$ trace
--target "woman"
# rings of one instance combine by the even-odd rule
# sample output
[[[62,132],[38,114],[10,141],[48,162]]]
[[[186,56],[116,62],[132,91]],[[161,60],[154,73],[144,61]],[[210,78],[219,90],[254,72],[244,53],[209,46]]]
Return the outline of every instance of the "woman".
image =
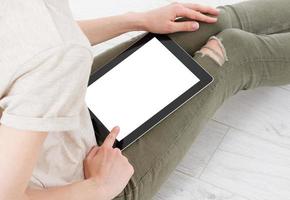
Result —
[[[262,86],[282,85],[290,82],[289,52],[290,48],[290,15],[289,11],[290,5],[287,0],[277,0],[251,1],[231,6],[221,7],[219,12],[215,9],[192,4],[175,4],[144,13],[130,13],[116,17],[79,22],[79,25],[92,45],[131,30],[143,30],[159,33],[171,33],[181,31],[189,31],[169,35],[180,45],[215,78],[214,83],[167,118],[123,152],[111,147],[119,130],[116,126],[107,138],[98,134],[97,139],[100,146],[91,148],[84,161],[84,174],[80,163],[85,151],[93,145],[93,131],[89,122],[89,116],[83,101],[86,83],[90,72],[91,55],[88,49],[89,44],[72,19],[67,7],[59,1],[46,1],[32,0],[28,3],[10,1],[6,7],[15,9],[19,14],[3,21],[8,28],[0,37],[2,42],[0,58],[2,75],[0,85],[0,106],[4,108],[0,129],[0,199],[89,199],[150,199],[175,167],[192,143],[203,126],[225,99],[241,90]],[[133,40],[104,53],[95,59],[92,72],[99,68],[134,42]],[[43,186],[47,189],[26,188],[31,175],[30,186]],[[219,21],[200,13],[205,13],[215,16],[219,15]],[[174,21],[178,16],[190,19]],[[36,160],[43,144],[44,145],[37,164]],[[31,13],[31,3],[36,9]],[[16,56],[16,52],[21,51],[21,56]],[[3,12],[9,16],[9,12]],[[13,31],[13,25],[17,31]],[[207,24],[201,22],[214,23]]]

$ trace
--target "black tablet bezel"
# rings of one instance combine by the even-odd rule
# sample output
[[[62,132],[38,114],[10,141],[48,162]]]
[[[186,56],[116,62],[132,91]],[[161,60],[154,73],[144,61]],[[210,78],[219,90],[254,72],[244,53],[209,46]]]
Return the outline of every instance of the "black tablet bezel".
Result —
[[[162,35],[149,33],[139,40],[118,56],[91,75],[89,81],[88,86],[97,80],[124,60],[140,48],[149,41],[155,37],[172,53],[196,76],[200,79],[200,81],[156,114],[120,141],[116,140],[114,146],[122,150],[128,146],[165,118],[174,111],[213,81],[213,77],[208,74],[192,57],[175,42],[166,35]],[[97,139],[97,134],[106,135],[110,132],[103,124],[94,113],[90,110],[91,117],[94,127],[96,137]]]

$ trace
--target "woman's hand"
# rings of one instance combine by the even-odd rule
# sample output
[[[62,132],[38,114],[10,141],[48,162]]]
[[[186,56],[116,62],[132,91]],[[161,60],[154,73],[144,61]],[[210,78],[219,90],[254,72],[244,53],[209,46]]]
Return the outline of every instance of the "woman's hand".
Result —
[[[215,23],[217,20],[216,16],[218,16],[219,12],[217,9],[210,7],[196,4],[188,3],[172,3],[170,5],[153,10],[143,13],[139,16],[145,20],[143,26],[146,31],[156,33],[163,34],[176,32],[183,31],[194,31],[198,30],[199,26],[198,21],[202,22],[211,23]],[[179,17],[185,17],[193,20],[192,21],[180,22],[174,22]],[[212,15],[210,16],[204,14],[206,14]]]
[[[99,187],[98,189],[106,195],[105,199],[111,199],[118,195],[124,189],[134,172],[133,168],[126,157],[122,155],[120,149],[112,147],[119,132],[119,128],[115,127],[107,137],[101,147],[93,147],[89,152],[86,157],[84,161],[84,173],[86,179],[91,179],[96,182]]]
[[[108,136],[101,147],[93,147],[87,155],[84,161],[84,172],[86,180],[75,182],[71,184],[59,187],[53,187],[43,190],[28,188],[26,191],[29,200],[52,200],[50,199],[59,200],[74,200],[78,199],[87,200],[109,200],[115,198],[124,189],[134,172],[134,170],[127,158],[122,155],[120,150],[112,147],[119,132],[119,128],[115,127]],[[13,198],[1,198],[4,194],[0,193],[0,200]],[[12,176],[17,183],[19,182],[18,177]],[[1,180],[0,183],[0,191],[4,191],[1,188]],[[1,125],[0,127],[0,137],[1,135]],[[23,164],[21,168],[27,165]],[[25,198],[16,198],[22,200]],[[13,192],[14,187],[10,190]],[[17,146],[23,146],[22,144]],[[10,139],[14,142],[15,140]]]
[[[214,23],[217,21],[217,17],[219,13],[217,9],[206,6],[196,4],[188,3],[172,3],[172,4],[153,10],[141,13],[137,12],[129,12],[125,14],[121,15],[108,17],[97,19],[86,20],[80,21],[78,23],[80,27],[87,37],[93,46],[94,45],[120,35],[127,32],[134,31],[146,31],[155,33],[164,34],[182,31],[194,31],[198,30],[199,26],[199,22]],[[183,22],[178,22],[174,21],[179,17],[183,17],[191,19],[191,21]]]

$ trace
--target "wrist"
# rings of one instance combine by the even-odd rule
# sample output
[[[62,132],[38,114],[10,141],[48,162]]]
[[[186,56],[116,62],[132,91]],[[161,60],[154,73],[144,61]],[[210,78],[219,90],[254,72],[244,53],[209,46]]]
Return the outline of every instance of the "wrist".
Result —
[[[104,190],[102,182],[100,181],[101,180],[95,177],[93,177],[88,179],[87,180],[89,185],[93,187],[96,191],[96,192],[98,195],[99,199],[105,200],[109,200],[109,198],[107,196],[107,192]]]
[[[131,31],[148,31],[147,26],[147,17],[145,13],[137,12],[129,12],[123,15],[126,19],[126,23],[128,26],[128,32]]]
[[[88,185],[92,186],[96,192],[98,197],[98,199],[105,200],[109,200],[113,198],[110,196],[110,192],[106,189],[105,188],[103,182],[100,178],[96,177],[92,177],[88,179],[87,178],[88,184]]]
[[[70,185],[68,185],[69,188],[67,196],[69,197],[64,199],[77,200],[78,200],[81,194],[83,200],[90,200],[94,198],[100,200],[110,200],[109,192],[105,190],[101,182],[95,178],[90,178],[83,181],[77,182]]]

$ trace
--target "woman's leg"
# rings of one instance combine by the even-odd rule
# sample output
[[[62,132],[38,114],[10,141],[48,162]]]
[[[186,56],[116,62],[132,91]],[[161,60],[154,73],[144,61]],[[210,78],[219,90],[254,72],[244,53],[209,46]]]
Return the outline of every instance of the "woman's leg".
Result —
[[[181,46],[191,55],[202,47],[207,41],[209,35],[215,35],[223,30],[230,28],[234,28],[257,34],[269,34],[286,32],[290,32],[290,4],[289,0],[251,0],[232,5],[223,6],[219,7],[220,9],[220,15],[217,23],[213,24],[209,24],[201,23],[199,31],[195,32],[185,32],[181,34],[179,33],[170,34],[170,37],[174,40]],[[204,32],[209,33],[204,35]],[[180,19],[181,21],[187,19]]]
[[[123,193],[119,195],[116,199],[150,199],[158,190],[161,185],[175,168],[189,148],[204,125],[208,121],[223,102],[229,97],[235,94],[240,90],[254,88],[260,86],[268,86],[285,84],[290,83],[290,33],[284,33],[266,36],[258,36],[254,34],[235,29],[227,29],[216,36],[221,40],[227,53],[228,61],[221,66],[213,59],[204,53],[204,48],[194,56],[194,59],[202,65],[210,74],[214,76],[215,80],[212,84],[172,114],[124,151],[125,154],[135,168],[135,173]]]

